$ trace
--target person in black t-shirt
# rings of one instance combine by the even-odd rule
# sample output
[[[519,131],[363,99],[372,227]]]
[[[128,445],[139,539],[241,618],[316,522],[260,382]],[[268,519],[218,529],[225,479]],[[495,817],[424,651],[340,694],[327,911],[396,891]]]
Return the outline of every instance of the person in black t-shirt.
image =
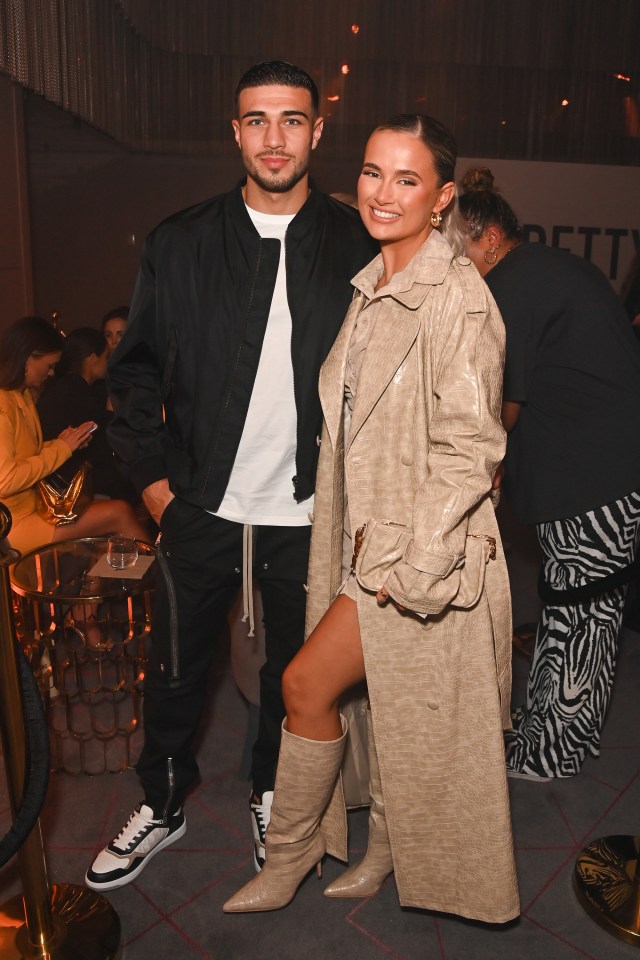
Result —
[[[629,318],[632,324],[636,338],[640,340],[640,254],[639,252],[634,261],[630,278],[624,286],[624,305]]]
[[[468,224],[467,253],[483,275],[502,313],[507,332],[502,421],[509,434],[505,466],[505,490],[520,522],[535,524],[544,556],[540,587],[544,606],[538,627],[525,705],[512,713],[513,730],[507,734],[507,764],[510,775],[531,778],[569,777],[579,772],[587,753],[598,757],[601,732],[612,688],[624,600],[640,537],[640,435],[633,412],[640,409],[640,352],[623,307],[604,275],[591,263],[562,250],[521,242],[517,220],[510,206],[494,189],[491,172],[485,168],[467,173],[459,208]]]

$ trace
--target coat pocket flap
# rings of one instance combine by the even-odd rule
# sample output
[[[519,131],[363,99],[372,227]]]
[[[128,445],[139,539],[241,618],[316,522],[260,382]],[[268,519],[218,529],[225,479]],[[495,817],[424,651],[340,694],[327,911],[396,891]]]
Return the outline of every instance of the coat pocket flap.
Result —
[[[388,520],[372,519],[357,531],[354,539],[355,547],[352,567],[361,586],[375,592],[381,589],[395,566],[398,576],[403,568],[406,574],[410,569],[415,573],[413,588],[407,593],[414,593],[419,583],[430,597],[442,592],[437,585],[437,581],[446,581],[449,587],[445,603],[457,608],[471,608],[477,603],[484,588],[486,565],[496,554],[496,538],[481,534],[468,534],[465,543],[465,554],[461,557],[451,557],[428,553],[420,555],[413,540],[413,531],[404,525]],[[451,576],[455,570],[457,574],[455,579]]]
[[[365,529],[361,528],[356,532],[353,568],[359,583],[367,590],[378,591],[383,585],[391,569],[403,556],[413,533],[404,525],[386,520],[370,519]]]
[[[421,552],[416,546],[414,540],[409,545],[404,558],[409,564],[422,573],[426,573],[443,579],[449,576],[454,570],[462,567],[464,563],[464,556],[439,555],[432,552]]]

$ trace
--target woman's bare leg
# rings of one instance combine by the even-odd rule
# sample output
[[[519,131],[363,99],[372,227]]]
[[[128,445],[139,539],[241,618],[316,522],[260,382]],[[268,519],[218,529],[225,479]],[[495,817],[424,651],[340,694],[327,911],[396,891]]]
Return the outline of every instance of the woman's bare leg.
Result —
[[[341,594],[336,599],[302,648],[291,662],[283,676],[283,697],[287,713],[287,728],[290,733],[312,740],[337,740],[342,734],[338,705],[340,698],[345,691],[365,678],[365,671],[356,602]]]
[[[149,540],[149,533],[138,519],[132,507],[125,500],[101,500],[92,502],[78,520],[71,524],[56,527],[54,535],[55,542],[64,539],[103,536],[119,534],[145,540]]]

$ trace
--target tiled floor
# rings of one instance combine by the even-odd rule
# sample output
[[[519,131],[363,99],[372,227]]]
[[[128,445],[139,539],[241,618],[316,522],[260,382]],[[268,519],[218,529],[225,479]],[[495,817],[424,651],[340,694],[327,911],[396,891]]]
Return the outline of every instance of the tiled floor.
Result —
[[[580,777],[543,784],[510,780],[522,908],[522,918],[504,927],[489,927],[447,916],[400,908],[392,877],[375,897],[362,901],[326,900],[315,874],[306,879],[292,905],[276,913],[227,917],[220,912],[223,901],[253,873],[247,809],[248,784],[237,778],[247,722],[247,709],[232,680],[227,660],[222,656],[211,681],[215,688],[198,751],[203,778],[187,803],[188,834],[152,862],[136,882],[109,897],[122,920],[123,960],[294,960],[326,958],[420,960],[614,960],[638,956],[635,948],[611,937],[592,922],[578,905],[570,883],[575,856],[587,840],[601,835],[632,832],[640,827],[640,635],[628,630],[622,636],[620,662],[612,707],[606,726],[601,760],[588,760]],[[140,796],[134,772],[95,777],[54,775],[42,819],[51,881],[79,883],[94,852],[120,828]],[[535,550],[529,539],[507,525],[516,622],[535,617]],[[366,844],[366,811],[350,813],[351,854],[356,857]],[[14,862],[0,871],[0,902],[20,889]],[[516,699],[520,699],[529,662],[517,652],[514,661]],[[8,820],[5,785],[0,786],[0,828]],[[342,866],[328,859],[322,876],[325,882],[336,876]]]

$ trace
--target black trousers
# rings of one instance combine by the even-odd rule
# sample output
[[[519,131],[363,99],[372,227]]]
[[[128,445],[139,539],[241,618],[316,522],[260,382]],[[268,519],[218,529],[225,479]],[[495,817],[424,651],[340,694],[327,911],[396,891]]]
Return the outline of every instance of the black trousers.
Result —
[[[242,583],[242,525],[213,516],[177,498],[170,502],[162,518],[153,624],[153,641],[144,686],[144,715],[145,743],[137,768],[145,793],[145,802],[153,808],[157,816],[165,816],[181,804],[185,792],[199,773],[193,747],[205,703],[208,674],[218,639]],[[252,762],[253,787],[257,794],[273,789],[280,741],[280,730],[285,711],[281,693],[281,680],[284,670],[303,643],[310,527],[254,527],[254,578],[260,582],[265,626],[266,661],[260,673],[260,724]]]

